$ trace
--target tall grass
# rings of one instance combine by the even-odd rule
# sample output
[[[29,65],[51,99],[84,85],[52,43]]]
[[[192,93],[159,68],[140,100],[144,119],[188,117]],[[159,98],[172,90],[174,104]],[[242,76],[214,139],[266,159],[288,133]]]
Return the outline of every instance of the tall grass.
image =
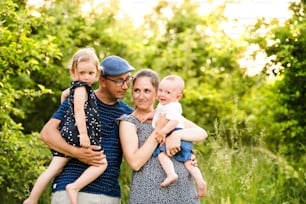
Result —
[[[288,164],[285,159],[280,156],[276,155],[262,147],[247,147],[243,146],[235,149],[229,147],[220,139],[209,137],[209,139],[199,144],[195,145],[198,164],[208,184],[208,195],[201,199],[201,204],[294,204],[302,204],[306,203],[306,174],[303,167],[306,163],[306,158],[303,164],[299,164],[300,168],[294,167]],[[128,204],[128,199],[129,187],[131,171],[125,161],[122,162],[120,180],[122,192],[122,204]],[[51,188],[49,186],[40,199],[39,204],[45,204],[50,203]],[[21,203],[21,201],[5,196],[1,193],[0,203]]]
[[[305,182],[305,174],[301,171],[296,170],[291,166],[282,158],[261,147],[242,147],[238,149],[231,149],[222,144],[220,141],[213,140],[205,143],[207,145],[197,145],[197,156],[199,168],[201,169],[208,184],[208,194],[206,198],[201,199],[201,203],[212,204],[243,204],[247,203],[254,204],[298,204],[306,202],[306,194],[304,180]]]

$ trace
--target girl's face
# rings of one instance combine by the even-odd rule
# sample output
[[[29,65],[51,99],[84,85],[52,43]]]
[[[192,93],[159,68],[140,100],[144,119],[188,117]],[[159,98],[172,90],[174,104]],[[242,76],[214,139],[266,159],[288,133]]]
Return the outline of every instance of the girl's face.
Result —
[[[175,81],[169,80],[162,80],[159,85],[157,96],[158,99],[161,104],[164,105],[169,103],[178,101],[180,99],[180,95],[178,91],[178,89],[175,83],[172,83]]]
[[[152,85],[150,77],[140,77],[136,79],[135,78],[134,84],[132,90],[132,96],[134,103],[138,110],[140,110],[144,112],[150,112],[154,110],[154,104],[156,97],[156,90],[154,86]]]
[[[78,63],[77,67],[74,73],[73,74],[74,78],[79,81],[89,83],[87,84],[92,85],[97,79],[98,71],[95,65],[95,64],[90,61],[86,62],[82,62]]]

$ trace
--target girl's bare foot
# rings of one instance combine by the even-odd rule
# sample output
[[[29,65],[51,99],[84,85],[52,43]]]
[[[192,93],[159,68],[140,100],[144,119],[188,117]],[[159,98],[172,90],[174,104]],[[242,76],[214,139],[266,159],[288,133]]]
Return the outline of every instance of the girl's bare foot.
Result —
[[[24,200],[23,204],[37,204],[37,201],[34,201],[29,198],[26,198],[28,199]]]
[[[178,175],[176,174],[172,174],[174,175],[168,175],[164,181],[162,182],[160,186],[162,187],[166,187],[170,185],[170,184],[174,182],[178,179]]]
[[[66,190],[70,199],[71,203],[72,204],[77,204],[78,196],[78,194],[79,190],[74,187],[72,183],[70,185],[69,183],[66,187]]]

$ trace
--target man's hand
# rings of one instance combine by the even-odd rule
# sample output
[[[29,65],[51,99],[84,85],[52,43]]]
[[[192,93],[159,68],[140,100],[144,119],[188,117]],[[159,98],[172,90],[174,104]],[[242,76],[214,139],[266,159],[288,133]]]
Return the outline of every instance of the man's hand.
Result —
[[[100,146],[96,146],[92,145],[88,148],[79,148],[77,155],[77,159],[84,163],[88,164],[89,165],[95,166],[99,166],[105,163],[106,159],[105,161],[106,156]]]

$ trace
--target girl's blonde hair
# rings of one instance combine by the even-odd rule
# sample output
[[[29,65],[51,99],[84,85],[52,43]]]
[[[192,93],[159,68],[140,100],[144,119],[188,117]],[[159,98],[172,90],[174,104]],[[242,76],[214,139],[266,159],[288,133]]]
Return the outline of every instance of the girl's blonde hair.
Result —
[[[94,49],[90,47],[85,47],[87,48],[81,48],[74,54],[68,67],[69,71],[70,69],[71,76],[77,69],[77,67],[80,62],[89,62],[91,61],[95,66],[97,70],[97,76],[101,75],[100,74],[101,68],[99,62],[99,60],[96,54]]]

